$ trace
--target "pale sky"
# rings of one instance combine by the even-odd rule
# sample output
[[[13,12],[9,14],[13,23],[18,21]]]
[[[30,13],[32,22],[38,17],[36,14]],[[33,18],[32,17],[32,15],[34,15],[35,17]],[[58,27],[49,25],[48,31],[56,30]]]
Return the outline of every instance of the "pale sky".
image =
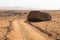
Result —
[[[26,8],[24,7],[28,8],[32,8],[43,9],[59,9],[60,7],[60,0],[0,0],[0,7],[22,7]]]

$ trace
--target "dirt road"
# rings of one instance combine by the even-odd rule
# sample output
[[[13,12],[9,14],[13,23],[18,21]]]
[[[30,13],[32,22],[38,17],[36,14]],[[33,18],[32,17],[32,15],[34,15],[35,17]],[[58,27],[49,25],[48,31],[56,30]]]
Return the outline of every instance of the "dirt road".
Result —
[[[44,35],[39,32],[34,28],[30,25],[27,23],[23,21],[25,20],[17,20],[13,22],[12,21],[12,26],[13,30],[10,32],[10,36],[9,39],[12,40],[51,40],[47,38],[48,37],[42,36]]]

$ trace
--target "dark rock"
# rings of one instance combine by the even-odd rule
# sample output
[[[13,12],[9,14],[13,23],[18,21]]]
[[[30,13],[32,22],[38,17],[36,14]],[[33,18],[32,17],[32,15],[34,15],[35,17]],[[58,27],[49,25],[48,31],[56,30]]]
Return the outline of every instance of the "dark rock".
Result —
[[[28,14],[27,19],[29,21],[35,22],[38,21],[47,21],[51,20],[51,15],[50,14],[38,11],[32,11]]]

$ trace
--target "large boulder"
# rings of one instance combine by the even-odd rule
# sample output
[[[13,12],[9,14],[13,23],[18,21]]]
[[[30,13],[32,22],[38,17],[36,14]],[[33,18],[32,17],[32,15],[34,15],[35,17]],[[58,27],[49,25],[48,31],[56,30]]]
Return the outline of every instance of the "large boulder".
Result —
[[[27,19],[29,21],[47,21],[51,20],[51,15],[48,13],[46,13],[38,11],[32,11],[28,14]]]

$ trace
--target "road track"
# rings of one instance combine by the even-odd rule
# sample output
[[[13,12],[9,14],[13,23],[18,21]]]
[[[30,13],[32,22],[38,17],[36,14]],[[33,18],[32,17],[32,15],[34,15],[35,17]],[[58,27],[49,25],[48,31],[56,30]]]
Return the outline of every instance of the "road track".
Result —
[[[23,21],[25,20],[16,20],[12,22],[12,27],[13,29],[10,33],[10,38],[8,39],[13,40],[51,40],[49,39],[48,38],[44,36],[32,26],[29,24],[25,22]]]

